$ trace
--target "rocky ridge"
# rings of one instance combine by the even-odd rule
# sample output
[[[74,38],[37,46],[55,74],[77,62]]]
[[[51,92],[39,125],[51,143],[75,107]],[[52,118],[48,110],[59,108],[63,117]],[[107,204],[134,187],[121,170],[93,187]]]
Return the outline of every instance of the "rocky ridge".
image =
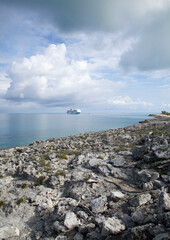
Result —
[[[98,132],[93,132],[71,136],[66,138],[54,139],[33,142],[27,147],[17,147],[9,149],[0,150],[0,160],[1,164],[0,173],[0,239],[27,240],[35,239],[64,240],[68,239],[79,240],[87,239],[92,240],[126,239],[135,240],[151,239],[156,240],[170,239],[170,143],[170,118],[158,118],[145,121],[129,127]]]

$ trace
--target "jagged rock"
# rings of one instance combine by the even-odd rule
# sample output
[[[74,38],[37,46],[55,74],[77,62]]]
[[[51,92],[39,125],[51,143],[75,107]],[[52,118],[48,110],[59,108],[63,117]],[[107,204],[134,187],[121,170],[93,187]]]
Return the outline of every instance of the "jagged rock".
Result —
[[[161,221],[162,221],[166,228],[170,228],[170,211],[166,212],[164,212],[162,218],[161,216]]]
[[[159,199],[160,202],[160,206],[164,208],[164,209],[168,211],[169,209],[170,211],[170,198],[168,193],[164,192],[162,192]]]
[[[110,171],[107,166],[98,166],[97,168],[98,172],[105,176],[109,176],[110,175]]]
[[[117,155],[116,157],[109,161],[111,162],[113,166],[117,167],[121,167],[125,165],[126,163],[126,162],[123,156]]]
[[[164,233],[165,231],[165,227],[163,225],[159,224],[155,226],[154,226],[150,228],[149,227],[149,232],[154,236],[156,236],[161,233]]]
[[[155,180],[154,182],[153,180],[153,185],[157,188],[161,189],[165,187],[166,187],[165,183],[159,180]]]
[[[143,194],[141,195],[136,197],[130,200],[129,202],[132,206],[137,207],[145,204],[151,200],[151,195],[149,194]]]
[[[66,232],[67,231],[66,227],[61,224],[60,222],[56,221],[53,223],[53,228],[56,232],[61,233],[62,232]]]
[[[166,175],[162,175],[161,177],[162,179],[165,183],[169,183],[170,181],[170,176]]]
[[[88,164],[90,168],[94,168],[101,165],[102,164],[104,164],[101,159],[97,158],[93,158],[89,160]]]
[[[155,156],[159,159],[169,159],[170,157],[170,148],[166,151],[162,151],[160,150],[154,151]]]
[[[110,194],[111,199],[114,199],[112,200],[117,201],[123,199],[125,195],[121,192],[119,191],[112,191]]]
[[[67,240],[72,239],[103,240],[109,240],[113,239],[120,240],[139,240],[156,238],[161,239],[167,238],[167,233],[170,227],[169,195],[170,187],[170,162],[169,158],[170,140],[170,127],[169,120],[152,119],[139,124],[121,129],[114,129],[105,131],[86,133],[59,139],[50,139],[46,141],[37,141],[25,147],[0,150],[0,175],[1,197],[0,201],[1,231],[6,226],[13,226],[14,222],[19,231],[19,236],[14,236],[10,239],[20,239]],[[137,144],[136,148],[132,149]]]
[[[102,224],[102,233],[101,231],[102,236],[106,236],[110,234],[114,234],[114,235],[119,233],[123,231],[124,229],[125,231],[125,226],[123,222],[119,219],[115,217],[110,218],[106,219],[105,219]]]
[[[101,238],[101,233],[102,232],[98,231],[98,229],[96,230],[86,234],[86,238],[89,240],[100,240]]]
[[[57,240],[67,240],[69,239],[65,236],[64,236],[60,235],[62,236],[58,236],[54,239]]]
[[[20,233],[19,229],[15,227],[10,225],[8,225],[0,227],[0,239],[6,239],[10,238],[19,237]]]
[[[147,147],[145,146],[135,146],[133,149],[132,154],[134,159],[137,160],[141,160],[148,151],[147,152]]]
[[[135,211],[132,215],[132,220],[137,223],[140,224],[142,224],[144,220],[144,216],[141,211],[142,210],[139,210]]]
[[[83,211],[78,211],[77,214],[79,217],[85,220],[89,219],[88,218],[88,215]]]
[[[76,233],[74,237],[74,240],[83,240],[83,235],[80,233]]]
[[[80,226],[78,230],[79,230],[79,232],[83,234],[86,233],[93,231],[95,228],[96,227],[94,223],[88,223],[90,224],[85,224]]]
[[[74,212],[70,212],[66,213],[66,214],[64,222],[64,225],[70,230],[74,228],[79,226],[80,225],[80,221],[77,217]]]
[[[125,224],[125,225],[127,228],[131,228],[135,226],[135,225],[132,219],[128,214],[124,214],[123,219],[122,219]]]
[[[147,183],[158,179],[159,177],[159,173],[158,173],[154,171],[143,169],[145,170],[143,170],[136,172],[135,176],[135,180],[138,185],[141,186],[144,184],[142,183]]]
[[[131,173],[130,170],[120,168],[116,167],[111,167],[111,173],[113,177],[125,180],[128,180],[130,176]]]
[[[145,240],[152,239],[153,237],[149,230],[152,226],[155,226],[152,224],[145,224],[147,225],[138,226],[131,229],[131,235],[134,237],[130,239],[141,240],[147,239]]]
[[[101,196],[101,197],[93,199],[94,200],[91,200],[90,206],[92,210],[92,212],[97,213],[103,213],[107,208],[107,197],[105,196]]]
[[[168,233],[161,233],[157,235],[157,236],[152,239],[153,240],[169,240],[170,238],[170,234]]]
[[[147,183],[143,183],[143,190],[152,190],[153,188],[153,182],[149,182]]]

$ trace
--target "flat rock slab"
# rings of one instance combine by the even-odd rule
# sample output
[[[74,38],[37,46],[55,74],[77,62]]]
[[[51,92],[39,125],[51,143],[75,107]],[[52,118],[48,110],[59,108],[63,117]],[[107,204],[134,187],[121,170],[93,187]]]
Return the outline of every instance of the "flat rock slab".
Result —
[[[118,156],[120,155],[117,156],[110,161],[111,162],[113,166],[117,167],[121,167],[127,164],[126,163],[126,162],[123,156]]]
[[[18,228],[15,227],[10,225],[5,226],[1,227],[0,228],[0,239],[7,239],[9,238],[18,237],[20,233]]]

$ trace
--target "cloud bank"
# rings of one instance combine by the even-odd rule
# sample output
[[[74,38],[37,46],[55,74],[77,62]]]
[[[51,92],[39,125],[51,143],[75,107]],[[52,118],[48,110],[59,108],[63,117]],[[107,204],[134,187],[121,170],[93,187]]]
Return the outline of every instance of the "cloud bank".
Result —
[[[145,0],[141,1],[135,0],[58,0],[0,0],[0,96],[4,106],[8,106],[12,103],[24,106],[29,105],[35,108],[39,106],[56,107],[82,106],[87,107],[91,106],[102,107],[109,106],[114,109],[118,106],[122,109],[153,108],[162,104],[169,107],[169,89],[161,86],[169,86],[170,77],[170,50],[169,46],[170,38],[170,0]]]
[[[115,91],[124,85],[120,82],[115,82],[104,79],[97,80],[92,78],[88,69],[88,62],[83,60],[75,60],[70,58],[67,54],[67,47],[63,44],[56,45],[52,44],[47,48],[43,54],[38,54],[29,58],[25,58],[19,62],[13,62],[10,70],[9,77],[12,80],[4,97],[8,100],[19,102],[34,102],[48,106],[58,107],[63,106],[73,106],[79,103],[79,106],[101,104],[103,105],[108,103],[108,99],[115,94]]]
[[[169,43],[170,41],[170,30],[169,26],[170,18],[170,0],[145,0],[141,1],[131,0],[106,0],[85,0],[87,1],[73,0],[70,1],[66,0],[31,0],[27,1],[19,0],[1,0],[2,9],[1,14],[2,31],[5,30],[5,26],[10,24],[12,17],[9,19],[9,15],[13,16],[14,20],[18,18],[16,12],[18,12],[22,15],[31,13],[31,18],[37,26],[47,26],[45,27],[53,26],[63,34],[82,33],[91,34],[91,32],[99,32],[117,34],[121,32],[122,33],[121,40],[133,39],[134,43],[129,50],[128,48],[126,53],[121,56],[120,65],[125,71],[128,71],[136,69],[140,71],[148,71],[158,69],[169,69],[170,53]],[[4,7],[6,12],[8,14],[4,14]]]

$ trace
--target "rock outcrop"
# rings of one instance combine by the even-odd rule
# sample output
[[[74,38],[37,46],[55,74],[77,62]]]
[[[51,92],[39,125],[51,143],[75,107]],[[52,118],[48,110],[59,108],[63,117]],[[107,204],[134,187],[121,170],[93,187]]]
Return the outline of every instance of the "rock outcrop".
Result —
[[[0,150],[0,218],[0,239],[27,240],[37,239],[64,240],[71,239],[76,240],[133,239],[137,240],[142,239],[170,239],[170,156],[170,118],[161,118],[157,119],[151,119],[129,127],[98,132],[93,132],[57,139],[52,138],[45,141],[36,141],[25,147],[17,147],[9,149]]]

